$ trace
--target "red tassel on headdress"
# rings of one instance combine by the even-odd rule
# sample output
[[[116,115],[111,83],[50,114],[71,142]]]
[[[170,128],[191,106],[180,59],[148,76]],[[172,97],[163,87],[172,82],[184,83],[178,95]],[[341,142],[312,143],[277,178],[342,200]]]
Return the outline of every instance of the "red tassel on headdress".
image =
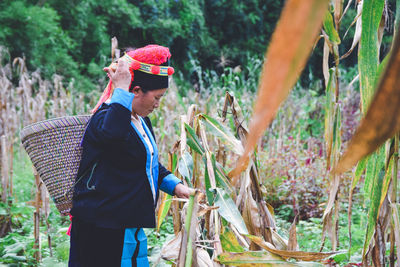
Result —
[[[103,93],[95,107],[91,112],[93,114],[95,113],[100,106],[112,96],[113,90],[112,81],[110,80],[106,88],[103,92]]]

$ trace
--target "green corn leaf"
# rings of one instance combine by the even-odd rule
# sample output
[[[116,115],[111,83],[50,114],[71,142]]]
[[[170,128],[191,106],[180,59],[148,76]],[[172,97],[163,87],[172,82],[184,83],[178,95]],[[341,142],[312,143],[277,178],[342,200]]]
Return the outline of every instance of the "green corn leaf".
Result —
[[[379,203],[379,210],[382,205],[387,195],[390,183],[390,182],[392,179],[392,173],[394,162],[394,157],[391,157],[388,167],[385,173],[385,175],[382,186],[381,197]]]
[[[329,38],[329,41],[334,44],[340,44],[341,41],[338,33],[335,28],[333,20],[332,15],[329,11],[327,11],[323,22],[323,26],[325,31]]]
[[[383,179],[384,177],[384,172],[382,171],[375,177],[371,194],[372,194],[369,205],[368,219],[368,223],[366,233],[363,250],[363,257],[364,257],[366,253],[374,233],[379,209],[379,204],[381,196]]]
[[[184,123],[187,134],[187,145],[193,150],[201,155],[205,152],[205,151],[201,143],[192,127],[191,128],[188,124]]]
[[[221,188],[224,188],[228,194],[232,196],[235,192],[230,182],[227,177],[226,173],[222,165],[215,160],[215,156],[213,155],[212,154],[212,158],[213,166],[215,171],[216,185]]]
[[[195,225],[191,225],[192,217],[195,201],[195,196],[190,194],[189,199],[189,200],[185,222],[185,228],[187,235],[187,243],[186,252],[185,263],[185,267],[190,267],[192,263],[192,256],[193,252],[192,245],[193,241],[194,241],[191,235],[191,227],[195,227]]]
[[[207,160],[205,156],[204,155],[203,159],[205,166],[205,182],[206,195],[207,197],[208,203],[210,206],[214,205],[214,194],[212,190],[211,190],[212,188],[210,180],[209,171],[208,172],[209,168],[207,166]]]
[[[240,141],[233,135],[229,129],[215,119],[208,116],[209,115],[202,114],[198,117],[203,120],[208,127],[209,130],[217,137],[223,142],[229,145],[232,150],[237,154],[241,155],[243,152],[243,147]]]
[[[183,176],[188,184],[192,187],[193,187],[191,182],[193,171],[193,161],[192,157],[189,152],[185,151],[178,163],[178,169],[179,173]]]
[[[397,249],[397,258],[400,259],[400,217],[400,204],[396,203],[398,204],[390,204],[391,208],[392,216],[392,220],[395,236],[395,241]]]
[[[382,15],[385,1],[383,0],[371,0],[369,1],[364,1],[362,12],[362,29],[360,42],[358,63],[360,76],[361,105],[363,114],[365,114],[375,92],[375,86],[377,79],[377,71],[379,63],[378,30]]]
[[[358,183],[362,175],[366,168],[366,166],[369,156],[367,157],[362,159],[358,162],[355,173],[354,174],[351,187],[351,190],[352,192]]]
[[[248,230],[247,229],[244,221],[237,207],[233,201],[230,197],[224,190],[220,188],[215,188],[216,194],[216,199],[214,205],[219,207],[218,211],[219,213],[222,217],[233,225],[234,225],[237,230],[242,234],[248,234]]]
[[[379,150],[370,156],[367,162],[365,177],[364,188],[364,193],[366,200],[370,200],[372,189],[374,182],[374,181],[384,166],[385,160],[385,156],[384,147],[382,146]]]

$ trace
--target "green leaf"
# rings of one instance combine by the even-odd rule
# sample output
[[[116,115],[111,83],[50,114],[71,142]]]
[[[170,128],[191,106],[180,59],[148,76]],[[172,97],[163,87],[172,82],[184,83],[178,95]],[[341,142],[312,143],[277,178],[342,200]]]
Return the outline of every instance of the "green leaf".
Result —
[[[224,190],[220,188],[216,188],[216,199],[214,205],[219,207],[218,211],[219,213],[222,217],[233,225],[234,225],[237,230],[242,234],[248,234],[248,230],[247,229],[244,221],[237,207],[233,201],[230,197]]]
[[[385,173],[382,169],[383,164],[379,163],[385,159],[381,159],[378,155],[378,159],[376,163],[371,162],[370,164],[375,164],[379,166],[375,168],[375,175],[372,180],[369,187],[370,193],[368,194],[369,204],[368,221],[363,251],[363,258],[365,255],[375,230],[376,223],[378,216],[380,204],[380,201],[382,193],[382,187],[384,179]],[[379,153],[384,154],[385,153]],[[368,171],[368,165],[367,168]]]
[[[216,161],[214,154],[212,154],[212,160],[215,173],[216,183],[217,186],[226,190],[228,194],[232,196],[235,192],[230,182],[227,177],[226,173],[222,165]]]
[[[193,150],[202,155],[205,151],[200,142],[200,141],[195,133],[195,132],[192,127],[191,128],[189,124],[184,123],[187,134],[187,145]]]
[[[352,192],[358,183],[361,177],[361,176],[365,170],[366,169],[366,165],[369,158],[369,156],[360,160],[357,165],[356,170],[354,174],[353,180],[352,181],[351,190]]]
[[[239,155],[243,153],[243,147],[240,141],[233,135],[229,129],[215,119],[208,116],[209,115],[202,114],[198,116],[204,121],[210,130],[216,137],[220,138],[221,141],[227,143],[235,153]]]
[[[329,41],[334,44],[340,44],[341,41],[339,35],[334,26],[334,24],[332,16],[330,12],[328,11],[327,11],[323,22],[323,26],[325,31],[329,38]]]
[[[186,150],[180,159],[178,165],[178,170],[181,175],[185,178],[187,183],[192,187],[193,187],[191,182],[193,171],[193,160],[191,155]]]
[[[382,15],[385,1],[383,0],[372,0],[368,1],[364,1],[363,6],[361,20],[362,18],[362,29],[360,42],[358,63],[360,76],[361,106],[363,114],[365,114],[375,92],[375,86],[377,79],[377,71],[379,63],[378,30]]]
[[[214,194],[212,190],[209,173],[207,165],[207,160],[205,156],[204,155],[203,159],[205,166],[205,184],[206,194],[209,206],[210,205],[214,205]]]
[[[224,233],[220,235],[221,244],[224,251],[229,252],[244,252],[244,250],[242,246],[239,243],[234,233],[230,229],[226,227]]]

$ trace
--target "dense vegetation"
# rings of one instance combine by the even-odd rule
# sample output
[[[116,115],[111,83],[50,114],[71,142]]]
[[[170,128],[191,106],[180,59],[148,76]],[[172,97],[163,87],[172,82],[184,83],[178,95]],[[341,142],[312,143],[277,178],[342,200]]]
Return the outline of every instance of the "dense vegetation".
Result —
[[[283,1],[257,1],[253,0],[243,1],[225,1],[205,0],[197,1],[179,0],[173,1],[167,0],[157,1],[153,0],[139,1],[131,0],[106,1],[84,0],[63,1],[57,0],[40,1],[26,0],[5,0],[0,2],[0,44],[9,48],[12,58],[25,56],[29,70],[40,69],[46,78],[50,78],[52,74],[57,73],[69,79],[74,77],[77,88],[89,90],[97,83],[102,67],[108,64],[110,52],[110,38],[115,35],[119,41],[119,47],[137,47],[152,43],[156,43],[170,47],[173,55],[173,64],[188,77],[190,70],[190,60],[197,59],[203,67],[222,70],[225,65],[237,65],[245,63],[248,54],[263,54],[283,5]]]

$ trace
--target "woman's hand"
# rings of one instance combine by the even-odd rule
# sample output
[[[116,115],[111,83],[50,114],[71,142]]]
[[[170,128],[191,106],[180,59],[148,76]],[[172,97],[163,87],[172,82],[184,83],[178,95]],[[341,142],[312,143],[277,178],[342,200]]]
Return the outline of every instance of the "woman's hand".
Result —
[[[131,75],[129,71],[129,66],[127,62],[123,60],[120,60],[115,71],[112,67],[107,67],[102,70],[106,71],[114,86],[114,88],[120,88],[126,91],[129,91],[129,87],[131,82]]]
[[[178,197],[179,198],[189,198],[190,195],[193,190],[194,192],[194,190],[180,183],[178,184],[177,184],[174,190],[174,195]]]

